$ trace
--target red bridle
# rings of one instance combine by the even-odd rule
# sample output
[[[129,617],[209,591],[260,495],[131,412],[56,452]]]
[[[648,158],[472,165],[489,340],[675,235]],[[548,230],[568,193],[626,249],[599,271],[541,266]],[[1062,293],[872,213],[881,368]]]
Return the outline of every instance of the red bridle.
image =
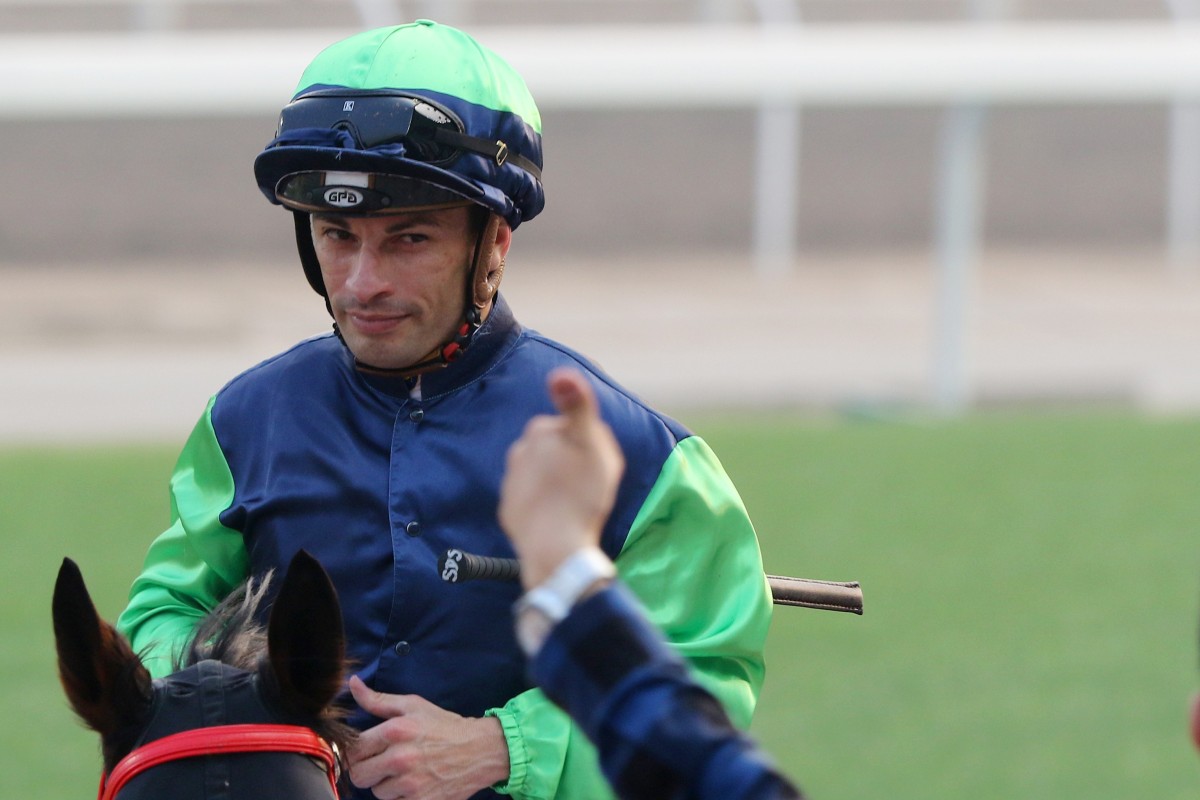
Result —
[[[268,724],[239,724],[200,728],[171,735],[151,742],[131,752],[116,765],[110,774],[102,775],[97,800],[113,800],[129,780],[150,768],[179,759],[222,754],[277,752],[302,754],[317,759],[325,764],[334,798],[338,797],[337,783],[340,771],[339,759],[333,747],[308,727]]]

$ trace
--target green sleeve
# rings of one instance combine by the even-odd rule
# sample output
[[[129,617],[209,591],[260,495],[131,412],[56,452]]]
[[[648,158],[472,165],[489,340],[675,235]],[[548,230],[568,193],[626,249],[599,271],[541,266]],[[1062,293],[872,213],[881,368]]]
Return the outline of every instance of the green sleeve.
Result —
[[[711,449],[697,436],[682,440],[665,464],[663,473],[643,505],[616,563],[619,575],[641,601],[651,621],[692,665],[696,679],[720,699],[735,724],[748,728],[765,675],[763,654],[773,606],[757,538],[741,498]]]
[[[156,677],[168,674],[199,621],[247,576],[247,559],[243,535],[222,525],[219,516],[233,503],[234,481],[211,424],[212,400],[187,441],[170,480],[171,526],[150,545],[142,571],[131,586],[129,604],[117,620],[117,628],[125,635]]]
[[[677,444],[639,512],[616,562],[620,577],[641,600],[649,618],[691,664],[695,678],[719,698],[736,724],[748,727],[764,677],[763,651],[772,609],[770,591],[764,575],[757,538],[740,497],[711,449],[697,436]],[[612,797],[598,767],[594,750],[583,734],[538,690],[530,690],[490,713],[500,720],[510,747],[510,778],[497,790],[523,799]]]
[[[614,796],[600,771],[594,747],[563,711],[544,696],[540,690],[534,689],[525,692],[512,699],[502,708],[489,710],[486,715],[495,717],[500,721],[509,749],[510,773],[507,783],[494,787],[495,791],[525,800],[550,800],[554,798],[575,798],[579,800],[612,800]]]

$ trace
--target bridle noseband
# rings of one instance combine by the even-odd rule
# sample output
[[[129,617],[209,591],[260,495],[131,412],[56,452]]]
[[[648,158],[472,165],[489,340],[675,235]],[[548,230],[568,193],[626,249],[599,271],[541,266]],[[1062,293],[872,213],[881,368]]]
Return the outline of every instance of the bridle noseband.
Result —
[[[340,775],[340,760],[336,749],[310,729],[302,726],[273,724],[235,724],[199,728],[170,735],[137,748],[122,759],[111,772],[101,777],[98,800],[113,800],[129,781],[147,770],[165,763],[194,757],[242,753],[290,753],[308,756],[324,763],[334,798],[339,797],[337,786]]]

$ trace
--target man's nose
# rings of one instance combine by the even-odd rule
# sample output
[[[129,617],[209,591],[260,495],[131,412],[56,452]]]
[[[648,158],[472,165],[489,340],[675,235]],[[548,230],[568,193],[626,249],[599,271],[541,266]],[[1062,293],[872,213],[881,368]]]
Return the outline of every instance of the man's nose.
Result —
[[[359,302],[366,302],[380,295],[388,292],[390,288],[384,272],[384,264],[378,253],[373,247],[363,245],[354,255],[346,282],[346,287]]]

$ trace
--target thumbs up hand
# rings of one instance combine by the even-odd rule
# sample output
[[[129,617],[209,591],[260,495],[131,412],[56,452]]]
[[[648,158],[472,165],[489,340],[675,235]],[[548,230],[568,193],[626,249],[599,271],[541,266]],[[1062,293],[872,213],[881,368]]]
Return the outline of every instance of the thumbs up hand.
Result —
[[[557,413],[534,417],[508,452],[506,471],[500,490],[499,521],[511,540],[522,564],[521,579],[526,590],[541,583],[564,559],[581,548],[596,545],[614,503],[617,487],[624,468],[624,458],[614,435],[600,417],[596,397],[585,376],[577,370],[562,367],[549,374],[546,386]]]

